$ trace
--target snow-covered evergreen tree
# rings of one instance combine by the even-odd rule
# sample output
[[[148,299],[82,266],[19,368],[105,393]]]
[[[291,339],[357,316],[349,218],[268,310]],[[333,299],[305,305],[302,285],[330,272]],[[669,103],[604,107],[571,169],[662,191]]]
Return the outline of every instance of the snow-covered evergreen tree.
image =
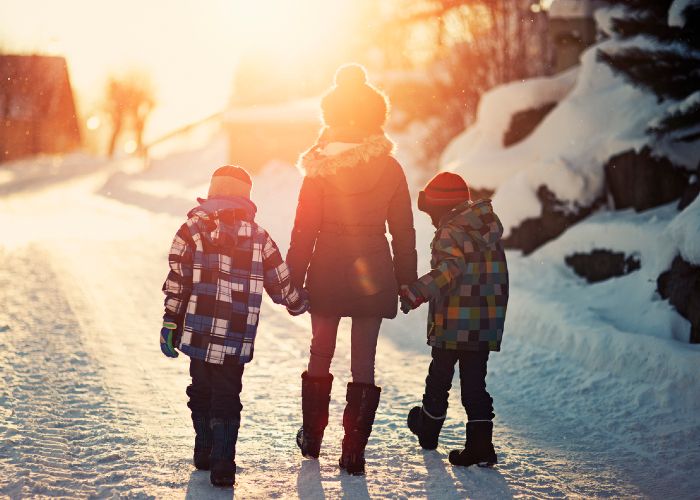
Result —
[[[678,101],[677,105],[671,106],[666,114],[650,124],[649,132],[660,138],[665,136],[677,141],[692,142],[700,139],[700,53],[700,38],[697,31],[700,26],[700,0],[604,0],[608,5],[618,7],[621,14],[613,17],[611,29],[615,37],[622,40],[631,40],[636,37],[636,41],[629,46],[615,51],[599,51],[598,58],[635,85],[649,89],[662,101],[668,99]]]

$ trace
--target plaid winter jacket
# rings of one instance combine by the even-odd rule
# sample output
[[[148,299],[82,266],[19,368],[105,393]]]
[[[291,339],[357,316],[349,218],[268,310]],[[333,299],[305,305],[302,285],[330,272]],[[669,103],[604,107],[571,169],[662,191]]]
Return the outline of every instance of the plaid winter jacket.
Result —
[[[435,347],[454,350],[485,351],[499,351],[502,339],[509,291],[509,283],[505,252],[500,241],[503,230],[501,223],[493,211],[490,200],[481,200],[475,203],[467,202],[458,206],[442,218],[431,245],[432,252],[431,271],[420,278],[413,286],[422,297],[430,300],[428,324],[428,344]]]
[[[177,323],[180,336],[177,345],[179,350],[191,357],[215,364],[223,364],[226,357],[237,357],[241,364],[249,362],[253,356],[254,344],[264,288],[275,302],[291,306],[299,303],[300,293],[291,283],[288,269],[275,244],[266,231],[254,222],[256,206],[247,198],[227,197],[199,200],[200,205],[189,212],[188,219],[176,233],[169,255],[170,272],[162,288],[166,296],[164,319]]]

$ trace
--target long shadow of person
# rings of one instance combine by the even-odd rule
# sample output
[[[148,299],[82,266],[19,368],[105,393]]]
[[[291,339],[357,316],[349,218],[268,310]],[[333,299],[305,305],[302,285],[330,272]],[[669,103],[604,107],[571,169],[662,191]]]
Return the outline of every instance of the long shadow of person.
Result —
[[[320,470],[320,465],[318,460],[303,460],[297,479],[297,493],[299,498],[304,499],[325,499],[325,494],[322,486]]]
[[[343,492],[342,499],[361,500],[365,500],[370,498],[368,491],[366,477],[364,476],[353,476],[341,471],[340,476],[341,487]]]
[[[497,467],[493,468],[481,468],[477,466],[466,467],[456,466],[450,466],[455,478],[461,485],[463,489],[462,494],[467,495],[471,498],[484,498],[513,499],[513,494],[506,480]]]
[[[189,500],[212,499],[217,500],[234,499],[234,489],[230,488],[217,488],[212,486],[209,479],[209,472],[194,470],[191,474],[187,487],[185,498]]]
[[[436,451],[422,450],[423,458],[425,464],[426,470],[425,489],[427,498],[443,499],[448,498],[464,498],[464,492],[458,490],[454,482],[453,478],[449,473],[445,464],[446,456]]]

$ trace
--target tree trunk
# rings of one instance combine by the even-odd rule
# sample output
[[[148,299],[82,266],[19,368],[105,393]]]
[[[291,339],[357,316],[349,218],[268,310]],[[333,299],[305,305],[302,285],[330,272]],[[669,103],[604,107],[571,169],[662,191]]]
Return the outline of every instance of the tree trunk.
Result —
[[[121,120],[117,120],[119,121],[115,121],[109,145],[108,154],[109,157],[113,157],[115,151],[117,139],[120,133],[121,129]]]

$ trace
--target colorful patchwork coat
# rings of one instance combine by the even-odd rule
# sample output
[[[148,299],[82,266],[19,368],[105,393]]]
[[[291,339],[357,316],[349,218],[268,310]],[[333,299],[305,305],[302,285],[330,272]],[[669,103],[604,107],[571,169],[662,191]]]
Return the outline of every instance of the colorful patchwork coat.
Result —
[[[275,302],[293,306],[300,302],[300,292],[292,285],[288,269],[276,245],[265,230],[254,222],[256,207],[249,199],[237,197],[200,200],[200,205],[189,212],[188,219],[177,231],[169,255],[170,271],[162,289],[166,296],[164,320],[177,323],[180,337],[177,346],[180,351],[191,357],[215,364],[223,364],[226,358],[235,357],[241,365],[252,359],[263,291],[264,288]]]
[[[505,253],[501,241],[503,228],[492,208],[490,200],[481,200],[475,203],[466,202],[456,207],[442,218],[431,245],[432,252],[431,271],[420,278],[413,286],[420,296],[429,299],[428,344],[435,347],[454,350],[487,351],[499,351],[502,339],[509,292],[509,280]]]

